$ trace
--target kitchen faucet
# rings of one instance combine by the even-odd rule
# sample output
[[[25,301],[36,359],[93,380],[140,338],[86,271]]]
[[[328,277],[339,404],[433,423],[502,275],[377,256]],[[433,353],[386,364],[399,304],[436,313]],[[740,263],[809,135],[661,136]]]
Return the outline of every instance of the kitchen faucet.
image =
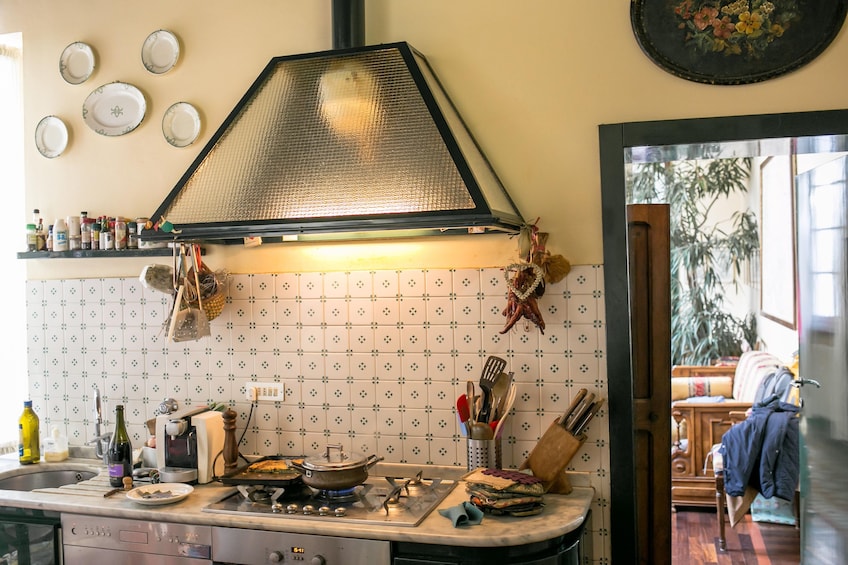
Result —
[[[108,446],[112,435],[111,432],[102,433],[101,429],[102,419],[102,404],[100,391],[96,384],[93,385],[94,393],[94,407],[95,429],[95,437],[87,443],[94,444],[96,457],[107,463],[108,455]]]

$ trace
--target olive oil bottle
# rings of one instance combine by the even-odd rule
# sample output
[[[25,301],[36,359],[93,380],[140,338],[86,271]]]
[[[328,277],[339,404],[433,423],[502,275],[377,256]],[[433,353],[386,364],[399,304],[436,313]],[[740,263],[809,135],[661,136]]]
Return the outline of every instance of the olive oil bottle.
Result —
[[[22,464],[30,464],[39,463],[40,459],[40,449],[39,418],[33,410],[31,399],[24,401],[24,410],[19,420],[19,442],[18,446],[19,456],[19,462]]]

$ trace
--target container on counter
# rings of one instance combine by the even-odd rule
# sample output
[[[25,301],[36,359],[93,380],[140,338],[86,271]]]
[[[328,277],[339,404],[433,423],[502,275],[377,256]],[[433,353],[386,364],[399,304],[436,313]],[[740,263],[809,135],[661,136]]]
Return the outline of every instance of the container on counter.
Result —
[[[56,462],[63,461],[68,458],[69,454],[68,440],[55,425],[51,429],[51,433],[50,437],[46,438],[44,444],[44,460],[48,462]]]

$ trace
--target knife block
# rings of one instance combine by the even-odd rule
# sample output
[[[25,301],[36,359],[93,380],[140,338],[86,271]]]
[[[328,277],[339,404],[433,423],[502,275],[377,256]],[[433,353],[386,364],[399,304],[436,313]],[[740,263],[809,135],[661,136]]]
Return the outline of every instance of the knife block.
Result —
[[[547,492],[555,494],[568,494],[572,491],[572,487],[564,471],[570,461],[578,451],[585,440],[585,436],[576,437],[559,425],[558,420],[555,420],[543,435],[519,469],[531,469],[534,475],[542,480]]]

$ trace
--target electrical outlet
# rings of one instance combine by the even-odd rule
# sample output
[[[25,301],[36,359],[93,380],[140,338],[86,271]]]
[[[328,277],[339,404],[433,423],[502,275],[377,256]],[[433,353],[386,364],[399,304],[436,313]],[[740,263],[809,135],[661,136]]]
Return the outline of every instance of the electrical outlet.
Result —
[[[285,395],[284,385],[281,383],[250,383],[246,389],[246,396],[249,401],[284,401]]]

